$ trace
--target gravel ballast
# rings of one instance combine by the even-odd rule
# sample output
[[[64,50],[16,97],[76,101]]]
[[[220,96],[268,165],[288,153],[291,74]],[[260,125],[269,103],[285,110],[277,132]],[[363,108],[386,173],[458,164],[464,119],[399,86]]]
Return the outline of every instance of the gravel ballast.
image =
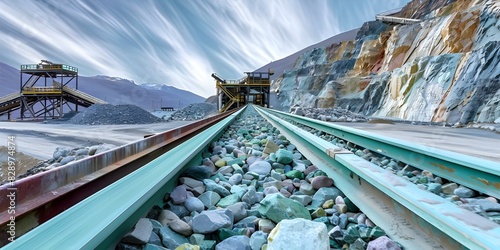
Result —
[[[134,105],[122,105],[100,104],[94,104],[82,112],[76,115],[67,122],[72,124],[93,125],[105,125],[128,124],[147,124],[161,122],[162,120],[143,109]]]

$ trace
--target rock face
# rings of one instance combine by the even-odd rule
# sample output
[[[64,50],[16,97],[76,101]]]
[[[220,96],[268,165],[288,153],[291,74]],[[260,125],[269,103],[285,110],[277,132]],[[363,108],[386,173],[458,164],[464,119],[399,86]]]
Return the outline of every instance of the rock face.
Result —
[[[316,222],[299,218],[297,219],[281,221],[271,232],[268,237],[268,245],[267,249],[306,249],[329,250],[330,248],[329,238],[326,226],[324,223]]]
[[[278,102],[276,106],[286,110],[293,107],[312,108],[340,108],[369,116],[390,117],[413,121],[459,123],[479,122],[500,123],[500,68],[496,66],[500,60],[500,3],[494,0],[478,1],[459,0],[455,1],[415,1],[410,2],[396,17],[421,18],[421,22],[409,25],[394,24],[390,25],[377,21],[366,22],[358,31],[356,38],[305,52],[296,62],[293,68],[287,70],[272,84],[278,95]],[[295,110],[296,115],[306,115]]]

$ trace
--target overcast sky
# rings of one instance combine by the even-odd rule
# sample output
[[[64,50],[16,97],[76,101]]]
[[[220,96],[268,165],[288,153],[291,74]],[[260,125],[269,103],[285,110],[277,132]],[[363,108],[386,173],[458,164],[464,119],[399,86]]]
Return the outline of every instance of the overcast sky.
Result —
[[[410,0],[183,0],[143,1],[95,0],[91,1],[51,0],[14,1],[0,0],[0,52],[0,61],[17,68],[21,64],[38,63],[41,58],[78,67],[81,75],[96,75],[101,74],[129,79],[139,83],[161,83],[188,90],[205,97],[215,94],[215,84],[210,75],[215,72],[227,79],[237,79],[243,76],[243,72],[256,69],[271,61],[283,58],[303,48],[337,34],[360,26],[363,22],[373,20],[376,13],[404,6]]]

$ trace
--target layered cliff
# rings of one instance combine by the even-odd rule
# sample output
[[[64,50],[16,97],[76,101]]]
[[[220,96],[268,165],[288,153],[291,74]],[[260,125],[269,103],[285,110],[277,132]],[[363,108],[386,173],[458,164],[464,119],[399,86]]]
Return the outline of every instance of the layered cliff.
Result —
[[[355,39],[335,43],[328,46],[307,51],[297,59],[293,68],[287,70],[273,83],[273,88],[278,94],[278,100],[285,109],[295,106],[325,108],[340,107],[369,116],[381,116],[416,121],[458,123],[481,122],[500,122],[500,66],[496,66],[500,63],[500,2],[493,0],[425,0],[416,0],[411,2],[394,16],[405,18],[420,19],[420,22],[406,25],[379,21],[366,22],[358,31]]]

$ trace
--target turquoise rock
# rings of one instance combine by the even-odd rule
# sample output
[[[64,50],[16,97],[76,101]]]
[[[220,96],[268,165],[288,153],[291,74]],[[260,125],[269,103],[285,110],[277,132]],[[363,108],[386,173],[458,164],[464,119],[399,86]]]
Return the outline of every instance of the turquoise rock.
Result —
[[[201,250],[215,250],[215,249],[217,242],[214,240],[202,240],[200,244],[199,243],[200,249]]]
[[[247,191],[248,190],[246,186],[244,185],[233,185],[231,188],[230,192],[233,194],[237,194],[241,199],[243,196]]]
[[[279,193],[275,193],[267,196],[260,202],[261,205],[258,210],[260,214],[276,223],[278,223],[284,219],[304,218],[305,219],[311,220],[311,217],[307,209],[299,202],[285,197]]]
[[[177,233],[172,230],[171,230],[169,226],[164,226],[159,231],[161,236],[162,242],[164,246],[170,249],[174,249],[180,245],[181,245],[185,243],[189,243],[188,239],[182,235]]]
[[[274,154],[276,154],[277,162],[284,164],[288,164],[292,162],[293,160],[293,153],[287,150],[281,149],[280,149]]]
[[[240,198],[241,197],[237,194],[231,194],[221,199],[217,204],[217,206],[224,208],[225,208],[238,202],[239,202]]]
[[[427,189],[429,191],[435,194],[440,194],[442,191],[442,185],[438,183],[429,183]]]
[[[386,235],[385,231],[381,228],[378,226],[374,226],[376,227],[373,227],[370,233],[370,238],[374,239],[382,236]]]
[[[330,199],[334,199],[338,196],[342,196],[342,192],[338,189],[334,187],[322,187],[314,194],[311,206],[316,207],[321,207],[325,201]]]
[[[303,172],[302,172],[298,170],[292,170],[287,172],[284,174],[288,177],[286,178],[292,179],[296,178],[300,179],[304,179],[304,175]]]
[[[230,195],[230,193],[227,189],[222,186],[218,184],[214,181],[210,179],[205,179],[203,181],[206,187],[206,191],[213,191],[217,193],[222,197],[226,197],[226,196]]]
[[[239,158],[235,158],[235,159],[228,161],[225,163],[229,166],[233,166],[231,165],[237,164],[239,166],[243,166],[244,164],[243,160]]]
[[[217,235],[219,239],[219,241],[222,241],[228,238],[233,236],[240,235],[239,233],[234,231],[230,229],[225,228],[221,228],[217,230]]]

